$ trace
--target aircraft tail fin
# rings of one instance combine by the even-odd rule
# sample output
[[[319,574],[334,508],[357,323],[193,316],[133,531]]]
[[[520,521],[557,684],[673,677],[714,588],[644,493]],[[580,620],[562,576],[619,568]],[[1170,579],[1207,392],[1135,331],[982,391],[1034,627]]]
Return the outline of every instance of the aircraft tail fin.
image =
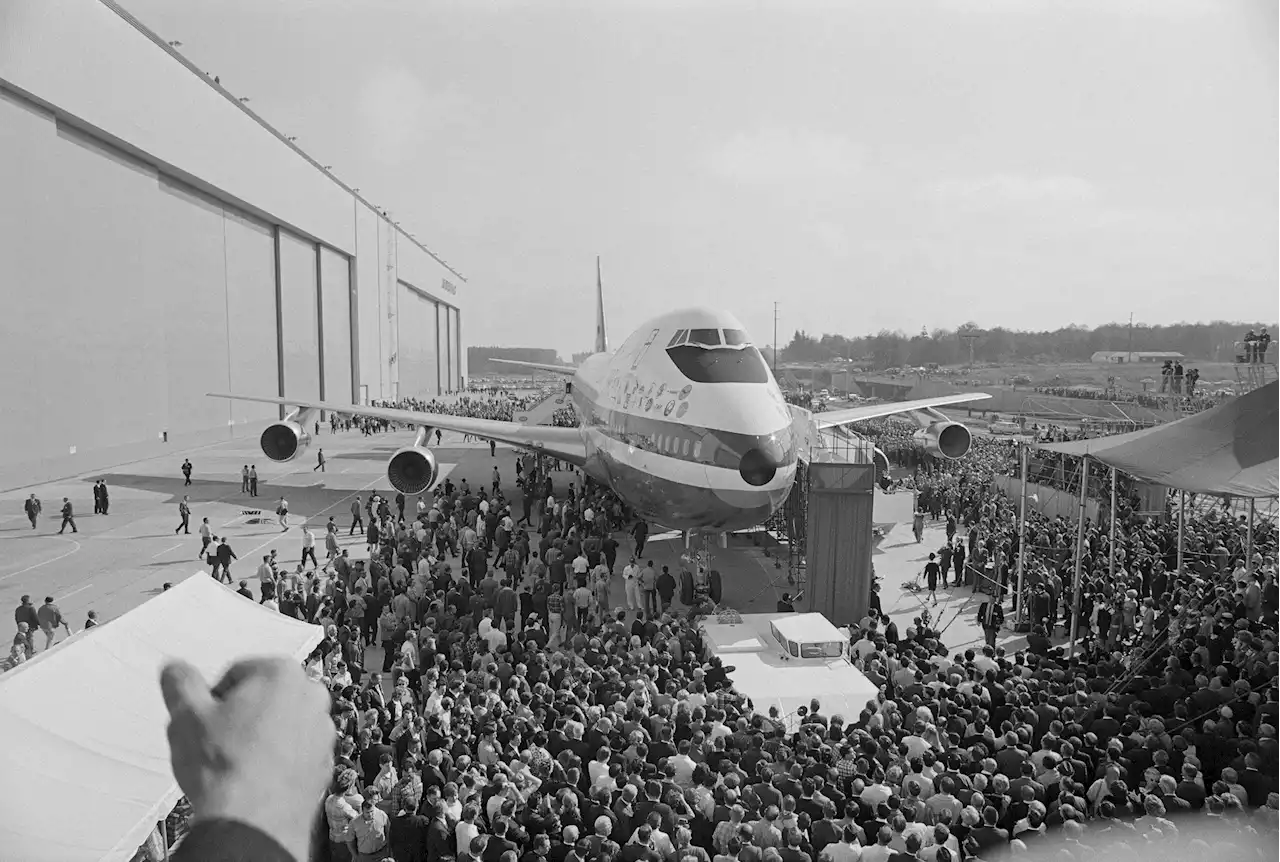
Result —
[[[609,349],[606,326],[600,257],[597,255],[597,302],[596,335],[594,349],[596,353],[607,353]]]

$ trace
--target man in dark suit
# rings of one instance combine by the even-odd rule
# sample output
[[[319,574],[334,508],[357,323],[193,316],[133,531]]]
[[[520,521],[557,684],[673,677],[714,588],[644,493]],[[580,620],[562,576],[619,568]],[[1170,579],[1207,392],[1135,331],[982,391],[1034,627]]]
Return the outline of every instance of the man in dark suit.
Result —
[[[997,826],[998,813],[994,807],[988,806],[983,809],[983,825],[973,830],[970,834],[970,838],[977,846],[979,856],[985,849],[1002,847],[1009,842],[1009,832]]]
[[[454,835],[447,822],[445,808],[443,802],[437,802],[433,807],[426,835],[425,859],[430,860],[442,859],[454,853],[455,847]],[[393,820],[393,844],[395,824]],[[397,853],[396,859],[401,858]]]
[[[995,647],[997,635],[1004,622],[1004,614],[1000,602],[995,599],[989,599],[980,606],[978,617],[984,631],[985,641],[988,646]]]
[[[74,533],[79,532],[75,523],[74,516],[74,509],[68,498],[64,497],[61,511],[62,517],[62,522],[59,534],[63,533],[68,525],[70,525]]]
[[[1264,775],[1261,771],[1262,761],[1260,756],[1256,753],[1250,752],[1245,757],[1245,769],[1239,773],[1239,783],[1245,790],[1248,796],[1250,808],[1261,808],[1266,802],[1268,794],[1276,791],[1277,778]]]
[[[219,579],[221,582],[221,576],[225,576],[227,584],[231,582],[231,575],[229,567],[231,561],[238,558],[229,545],[224,536],[217,547],[215,554],[216,563],[214,569],[215,574],[220,572]]]

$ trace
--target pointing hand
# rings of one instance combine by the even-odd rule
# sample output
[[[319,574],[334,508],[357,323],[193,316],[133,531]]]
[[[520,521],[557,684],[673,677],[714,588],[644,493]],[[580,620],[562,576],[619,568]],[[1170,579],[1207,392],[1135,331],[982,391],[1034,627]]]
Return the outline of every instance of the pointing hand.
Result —
[[[236,663],[211,690],[199,671],[185,662],[170,663],[161,673],[161,687],[170,718],[168,733],[174,774],[199,819],[229,819],[252,825],[277,841],[297,859],[307,860],[314,815],[332,772],[333,728],[328,716],[328,699],[322,687],[308,680],[299,665],[284,659],[259,658]]]

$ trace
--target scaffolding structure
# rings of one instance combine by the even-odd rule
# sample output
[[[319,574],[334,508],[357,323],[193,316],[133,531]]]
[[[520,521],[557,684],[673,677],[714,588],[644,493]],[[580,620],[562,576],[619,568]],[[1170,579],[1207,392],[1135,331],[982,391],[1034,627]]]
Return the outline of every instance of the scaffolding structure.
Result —
[[[808,465],[817,462],[835,462],[857,464],[874,464],[875,445],[844,427],[835,427],[813,432],[809,439],[809,449],[801,452],[795,480],[785,503],[765,524],[766,531],[778,542],[776,565],[786,567],[788,584],[798,589],[796,594],[803,594],[807,581],[808,537],[807,533],[810,484]]]
[[[1280,367],[1273,362],[1235,362],[1235,394],[1245,394],[1280,378]]]
[[[785,546],[785,564],[780,552],[777,561],[779,566],[786,565],[788,584],[803,591],[806,581],[807,535],[807,505],[809,488],[807,464],[802,461],[797,466],[796,476],[786,501],[780,509],[773,514],[765,526],[766,531],[773,536],[781,547]]]

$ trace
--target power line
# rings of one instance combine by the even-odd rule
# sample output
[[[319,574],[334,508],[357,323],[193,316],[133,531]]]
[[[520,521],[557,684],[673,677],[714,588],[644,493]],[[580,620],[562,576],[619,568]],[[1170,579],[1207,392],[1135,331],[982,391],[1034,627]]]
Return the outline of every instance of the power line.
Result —
[[[773,348],[772,352],[773,366],[773,373],[776,381],[777,376],[778,344],[779,302],[774,301],[773,328]]]

